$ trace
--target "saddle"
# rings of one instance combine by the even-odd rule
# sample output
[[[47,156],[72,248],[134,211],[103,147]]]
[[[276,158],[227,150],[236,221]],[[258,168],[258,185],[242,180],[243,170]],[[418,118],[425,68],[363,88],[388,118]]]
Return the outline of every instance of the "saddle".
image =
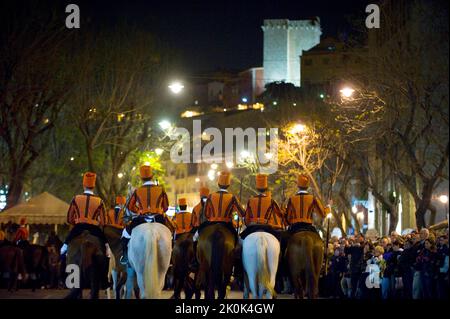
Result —
[[[293,235],[297,233],[307,231],[315,233],[320,236],[317,230],[312,224],[302,223],[297,223],[293,225],[290,227],[289,232]]]

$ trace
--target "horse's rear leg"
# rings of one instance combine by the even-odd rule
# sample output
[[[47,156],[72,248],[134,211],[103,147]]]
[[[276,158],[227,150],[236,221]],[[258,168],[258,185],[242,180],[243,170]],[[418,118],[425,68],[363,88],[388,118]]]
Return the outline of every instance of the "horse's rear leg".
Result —
[[[230,282],[230,280],[231,274],[227,274],[229,275],[225,275],[224,278],[223,282],[220,283],[218,289],[218,299],[225,299],[226,297],[227,291],[227,287]]]
[[[175,277],[174,275],[174,293],[173,298],[176,299],[180,299],[181,292],[183,287],[184,278],[183,277],[185,276],[180,276],[179,278],[177,274]]]
[[[213,276],[212,271],[209,270],[207,276],[205,291],[205,299],[215,299],[215,287],[214,280]]]

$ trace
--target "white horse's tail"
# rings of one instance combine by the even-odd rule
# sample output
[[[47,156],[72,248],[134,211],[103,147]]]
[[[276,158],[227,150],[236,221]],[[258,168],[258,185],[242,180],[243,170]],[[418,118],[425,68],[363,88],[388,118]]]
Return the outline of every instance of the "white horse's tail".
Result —
[[[256,240],[257,273],[258,291],[259,298],[262,298],[265,289],[269,290],[272,295],[274,291],[270,287],[270,277],[268,261],[268,250],[269,246],[267,240],[264,236],[259,236]]]
[[[278,240],[273,235],[262,232],[257,232],[252,234],[251,234],[244,240],[243,249],[243,261],[245,270],[248,277],[249,285],[254,298],[263,298],[264,294],[270,298],[277,296],[274,289],[276,272],[278,267],[278,261],[280,250]]]
[[[144,268],[145,294],[145,298],[150,299],[156,299],[160,297],[160,284],[158,264],[158,231],[148,231],[149,236],[146,238],[145,249],[145,264]]]

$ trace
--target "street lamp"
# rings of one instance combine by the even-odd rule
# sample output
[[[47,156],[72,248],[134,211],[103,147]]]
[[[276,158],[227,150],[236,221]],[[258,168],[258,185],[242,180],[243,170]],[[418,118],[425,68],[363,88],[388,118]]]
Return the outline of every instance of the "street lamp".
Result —
[[[291,134],[295,134],[302,133],[306,130],[306,126],[303,124],[299,124],[301,123],[293,125],[289,131]]]
[[[184,84],[183,86],[180,82],[176,81],[177,82],[174,82],[168,86],[172,93],[177,94],[181,93],[181,92],[184,88]]]
[[[227,169],[228,168],[230,169],[233,168],[234,166],[233,162],[226,162]]]
[[[166,130],[170,128],[171,127],[171,123],[167,120],[161,120],[163,121],[159,122],[159,126],[164,130]]]
[[[439,201],[444,204],[447,204],[448,202],[448,196],[446,195],[440,195],[439,197]]]
[[[162,155],[163,151],[164,150],[160,148],[156,148],[155,151],[155,152],[158,156]]]
[[[446,216],[447,218],[447,226],[449,229],[449,219],[448,204],[447,206],[448,200],[448,196],[446,195],[440,195],[439,197],[439,201],[443,204],[444,204]]]
[[[340,92],[342,97],[347,98],[351,98],[355,90],[353,88],[349,87],[345,87],[340,90]]]

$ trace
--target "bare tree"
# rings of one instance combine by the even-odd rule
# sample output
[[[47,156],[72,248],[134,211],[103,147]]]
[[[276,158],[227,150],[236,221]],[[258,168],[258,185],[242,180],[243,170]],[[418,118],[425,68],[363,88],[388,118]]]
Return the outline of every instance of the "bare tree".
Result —
[[[67,43],[71,33],[63,29],[56,17],[50,14],[36,15],[30,14],[31,8],[26,8],[13,18],[0,18],[0,68],[0,143],[5,160],[3,172],[9,186],[7,202],[7,208],[19,202],[23,188],[25,179],[30,168],[45,148],[47,143],[48,133],[54,126],[55,121],[66,100],[69,91],[68,78],[66,70],[66,53]],[[3,13],[7,13],[6,9],[2,8]],[[40,18],[29,18],[39,16]]]
[[[158,104],[157,93],[160,89],[164,67],[164,60],[156,39],[149,34],[132,28],[122,26],[121,28],[111,33],[96,33],[82,42],[76,56],[77,74],[77,90],[70,102],[72,117],[77,128],[84,138],[88,169],[98,173],[98,192],[109,203],[114,203],[114,197],[125,189],[131,170],[131,165],[128,161],[133,152],[157,146],[158,140],[151,121],[155,124],[154,114],[163,106]],[[91,50],[95,45],[95,51]]]

